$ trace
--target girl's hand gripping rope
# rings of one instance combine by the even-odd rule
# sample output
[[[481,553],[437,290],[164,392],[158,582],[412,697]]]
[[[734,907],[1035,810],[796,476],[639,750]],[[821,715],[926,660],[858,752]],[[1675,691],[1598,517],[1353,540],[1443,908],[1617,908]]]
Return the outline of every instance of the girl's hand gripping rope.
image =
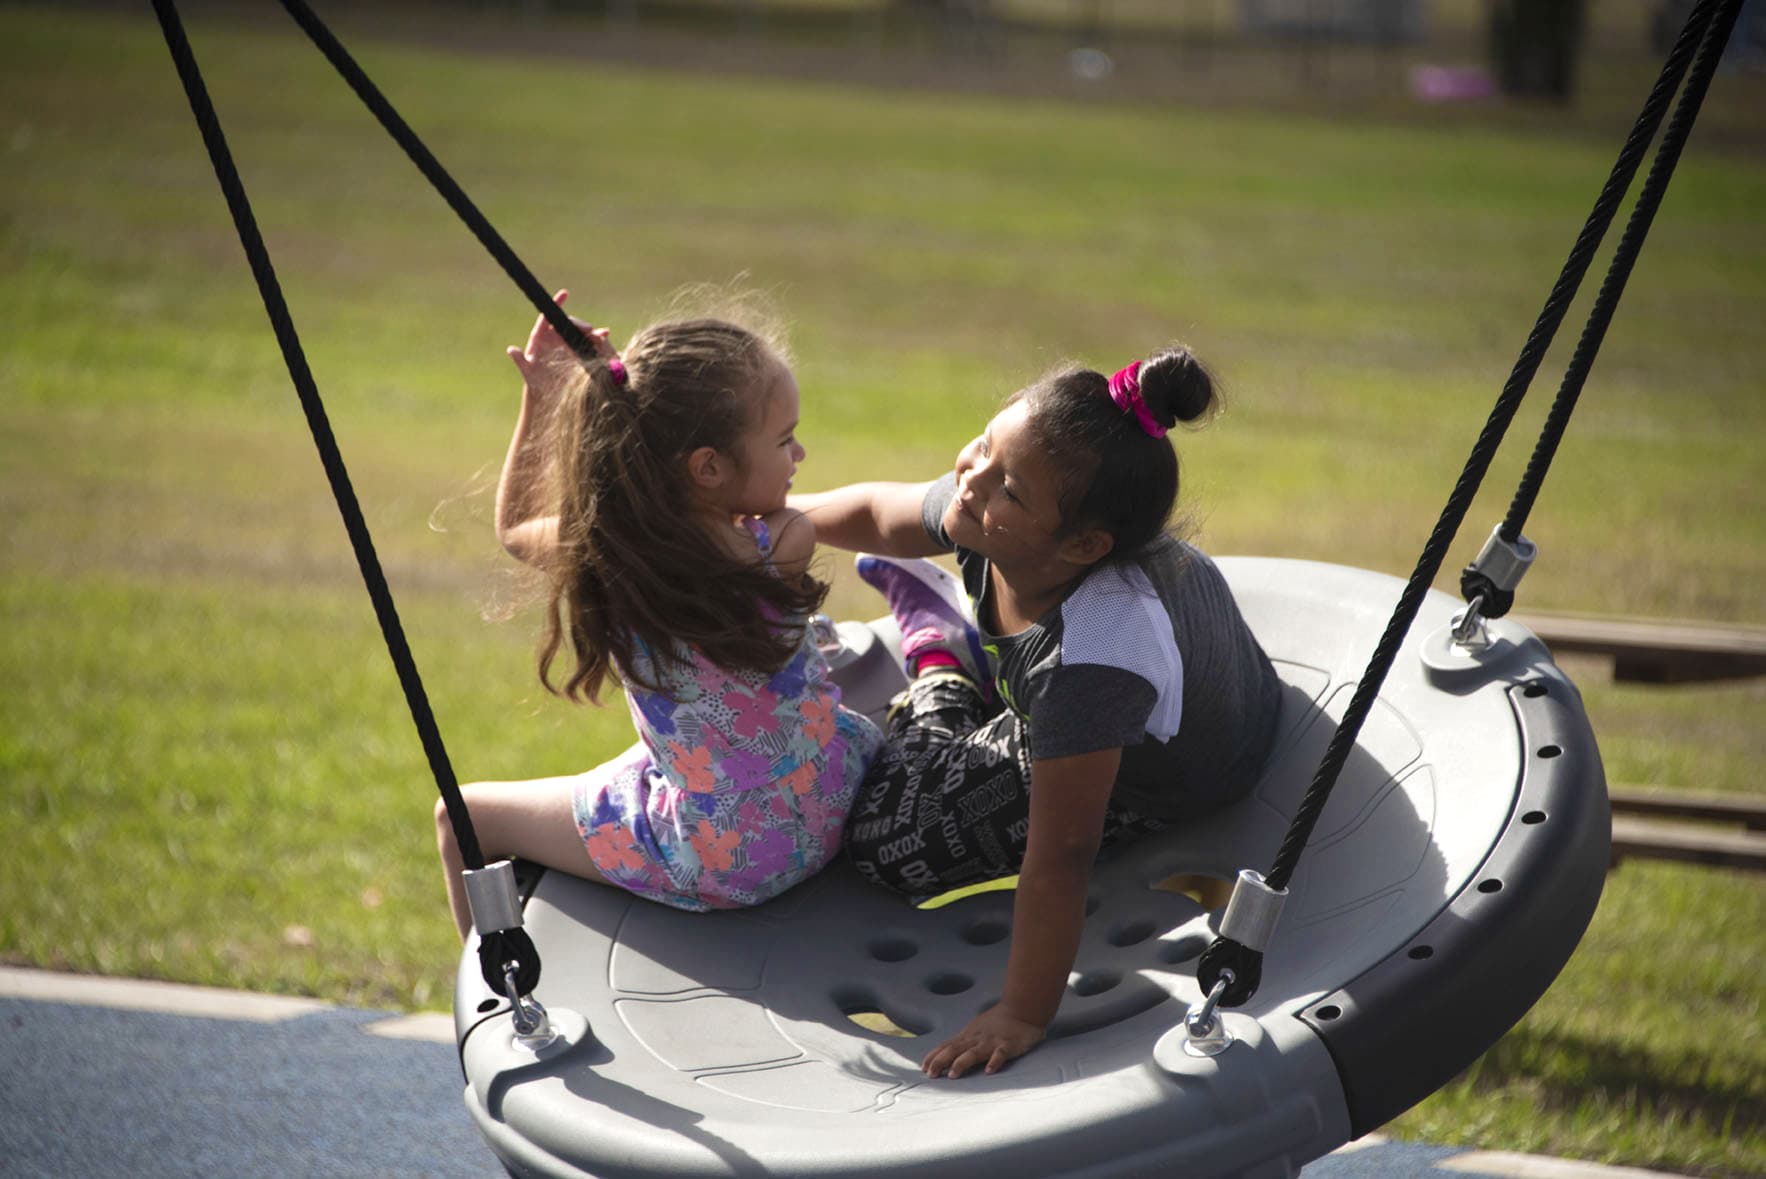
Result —
[[[529,564],[544,560],[556,546],[557,518],[544,499],[544,477],[551,420],[564,384],[566,358],[575,359],[574,352],[544,316],[538,316],[524,349],[511,346],[506,351],[523,378],[522,401],[510,447],[499,482],[496,509],[497,535],[505,550],[518,559]],[[609,359],[617,355],[605,330],[573,318],[573,322],[592,339],[597,355]],[[561,307],[569,293],[561,288],[553,298]]]
[[[575,355],[569,346],[544,316],[538,316],[524,349],[511,346],[506,351],[521,374],[525,385],[536,393],[549,393],[556,388],[556,367],[562,358]],[[609,329],[594,327],[588,322],[572,316],[570,321],[589,337],[599,358],[609,360],[617,358],[618,353],[611,343]],[[554,298],[561,308],[568,296],[568,291],[560,289]]]

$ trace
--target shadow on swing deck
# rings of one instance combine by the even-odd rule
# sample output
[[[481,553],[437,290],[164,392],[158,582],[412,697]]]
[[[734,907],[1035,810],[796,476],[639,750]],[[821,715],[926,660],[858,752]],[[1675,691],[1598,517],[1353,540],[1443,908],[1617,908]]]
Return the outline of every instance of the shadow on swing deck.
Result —
[[[485,988],[470,945],[457,980],[456,1015],[468,1109],[512,1174],[626,1176],[1285,1175],[1401,1113],[1452,1077],[1517,1021],[1558,974],[1592,915],[1608,865],[1610,824],[1601,764],[1578,694],[1534,636],[1511,619],[1492,624],[1495,650],[1478,668],[1431,672],[1422,658],[1426,637],[1443,629],[1459,603],[1437,592],[1426,600],[1301,861],[1255,997],[1224,1016],[1236,1043],[1212,1059],[1183,1052],[1181,1017],[1201,997],[1194,970],[1219,918],[1188,895],[1155,886],[1177,874],[1225,877],[1270,863],[1403,585],[1380,574],[1309,562],[1229,557],[1219,563],[1285,684],[1281,733],[1259,788],[1230,810],[1130,846],[1097,867],[1082,947],[1048,1042],[998,1074],[932,1082],[917,1070],[921,1055],[999,995],[1012,914],[1010,894],[991,892],[926,912],[859,881],[843,862],[768,905],[741,912],[690,915],[551,872],[528,878],[525,919],[545,963],[537,994],[566,1036],[536,1053],[513,1040],[507,1002]],[[900,683],[887,624],[875,624],[881,640],[839,673],[854,707],[879,709]]]

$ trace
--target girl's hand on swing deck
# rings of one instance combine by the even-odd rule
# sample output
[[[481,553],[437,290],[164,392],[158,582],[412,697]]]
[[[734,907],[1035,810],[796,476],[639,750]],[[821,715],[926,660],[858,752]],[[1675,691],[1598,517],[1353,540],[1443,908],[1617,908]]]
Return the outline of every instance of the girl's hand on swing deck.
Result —
[[[1088,753],[1033,761],[1028,838],[1013,907],[1013,936],[1001,1001],[973,1018],[960,1032],[925,1056],[921,1067],[928,1076],[960,1077],[978,1066],[990,1074],[1039,1045],[1057,1014],[1082,936],[1091,870],[1099,849],[1108,801],[1120,766],[1121,748],[1109,748]]]
[[[963,1030],[927,1055],[921,1064],[926,1076],[957,1078],[980,1066],[989,1074],[996,1072],[1008,1062],[1028,1052],[1045,1038],[1046,1027],[1013,1016],[1001,1005],[997,1004],[972,1018]]]

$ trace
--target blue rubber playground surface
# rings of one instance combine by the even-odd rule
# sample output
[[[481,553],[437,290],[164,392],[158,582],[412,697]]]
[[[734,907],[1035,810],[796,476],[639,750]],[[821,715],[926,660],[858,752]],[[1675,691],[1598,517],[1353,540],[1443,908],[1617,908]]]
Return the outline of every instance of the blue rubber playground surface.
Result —
[[[367,1030],[389,1018],[385,1013],[323,1007],[274,1019],[232,1018],[0,997],[0,1175],[10,1177],[159,1176],[399,1176],[474,1177],[503,1174],[461,1105],[461,1075],[452,1043],[390,1038]]]
[[[448,1018],[337,1008],[306,1000],[0,968],[0,1174],[10,1179],[132,1177],[496,1177],[504,1172],[474,1129],[462,1102],[463,1083]],[[1304,1179],[1412,1179],[1416,1177],[1489,1176],[1493,1179],[1638,1179],[1655,1173],[1542,1158],[1384,1141],[1375,1136],[1306,1166]]]

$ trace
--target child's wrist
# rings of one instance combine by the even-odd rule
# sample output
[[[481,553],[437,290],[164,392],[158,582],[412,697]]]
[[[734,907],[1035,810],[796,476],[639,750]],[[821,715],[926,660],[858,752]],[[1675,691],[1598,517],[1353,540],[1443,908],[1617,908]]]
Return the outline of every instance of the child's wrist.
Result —
[[[1059,1001],[1058,993],[1053,1002],[1031,1000],[1027,1002],[1025,998],[1006,993],[995,1006],[1003,1013],[1026,1026],[1045,1031],[1058,1011]]]

